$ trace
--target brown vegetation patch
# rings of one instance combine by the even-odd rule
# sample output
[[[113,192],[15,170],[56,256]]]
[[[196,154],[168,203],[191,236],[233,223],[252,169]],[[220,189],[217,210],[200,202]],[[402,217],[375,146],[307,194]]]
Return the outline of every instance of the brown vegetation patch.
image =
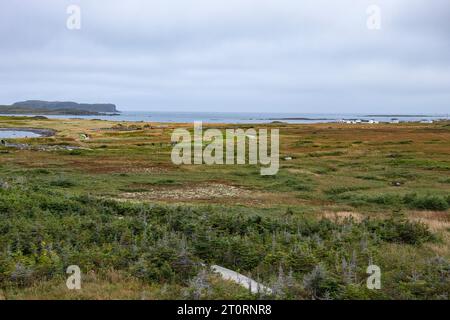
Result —
[[[297,174],[303,174],[316,176],[320,176],[320,175],[309,170],[303,169],[295,169],[289,168],[286,170],[290,173]]]
[[[345,211],[341,211],[339,212],[324,212],[322,215],[324,218],[332,220],[337,222],[341,222],[346,219],[352,219],[358,222],[362,221],[364,218],[362,214],[355,212]]]
[[[425,211],[413,211],[409,216],[410,220],[415,221],[421,222],[425,224],[433,231],[450,230],[450,214],[447,212]]]
[[[135,161],[126,161],[119,159],[102,159],[98,158],[93,161],[93,159],[85,160],[86,159],[70,161],[72,165],[89,173],[95,173],[99,174],[110,173],[146,173],[159,174],[168,172],[170,168],[166,165],[152,165],[147,162]]]

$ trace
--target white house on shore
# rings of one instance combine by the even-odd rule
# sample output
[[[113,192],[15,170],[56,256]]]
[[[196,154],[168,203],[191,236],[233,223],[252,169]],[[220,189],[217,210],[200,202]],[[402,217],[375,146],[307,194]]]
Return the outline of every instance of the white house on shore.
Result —
[[[370,120],[365,120],[357,119],[345,120],[343,119],[338,121],[339,123],[352,124],[378,124],[379,122],[372,119]]]

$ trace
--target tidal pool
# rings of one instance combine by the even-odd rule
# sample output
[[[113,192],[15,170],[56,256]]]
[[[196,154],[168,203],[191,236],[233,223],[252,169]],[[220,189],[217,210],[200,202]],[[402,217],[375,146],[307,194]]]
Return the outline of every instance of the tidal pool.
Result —
[[[9,139],[20,138],[33,138],[40,137],[43,135],[30,131],[10,130],[0,130],[0,139],[5,139],[5,138]]]

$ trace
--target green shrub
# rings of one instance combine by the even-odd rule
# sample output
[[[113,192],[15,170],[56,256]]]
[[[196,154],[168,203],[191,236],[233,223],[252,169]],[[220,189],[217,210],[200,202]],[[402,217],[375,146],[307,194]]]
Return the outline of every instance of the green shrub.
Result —
[[[423,210],[429,210],[444,211],[449,208],[449,202],[450,196],[447,196],[447,199],[441,196],[433,195],[419,196],[416,194],[408,194],[404,196],[404,200],[405,204],[411,208]]]
[[[280,267],[289,274],[289,281],[285,284],[292,298],[340,298],[351,295],[364,297],[366,292],[345,291],[340,268],[340,258],[355,250],[360,258],[358,266],[366,264],[372,255],[381,255],[379,248],[383,242],[394,243],[418,244],[435,239],[426,227],[420,224],[394,220],[378,220],[359,222],[349,220],[339,223],[326,219],[315,219],[297,215],[268,215],[255,209],[236,212],[236,208],[220,207],[163,206],[152,204],[128,203],[96,198],[87,195],[69,196],[67,191],[11,189],[0,191],[0,288],[7,286],[28,286],[40,279],[52,279],[66,276],[64,270],[68,265],[77,264],[84,270],[100,274],[115,270],[157,285],[168,283],[186,287],[201,267],[201,263],[221,265],[258,279],[265,284],[270,284]],[[430,268],[428,281],[433,287],[427,292],[419,292],[416,297],[435,297],[445,291],[445,286],[438,286],[444,264]],[[390,274],[400,274],[403,266],[393,263],[390,267]],[[400,297],[398,286],[391,290]]]
[[[309,191],[313,190],[312,186],[305,184],[305,183],[294,180],[288,180],[283,184],[293,190],[300,191]]]
[[[416,222],[412,222],[404,220],[387,219],[389,220],[366,221],[367,228],[372,233],[377,236],[382,240],[389,242],[403,243],[415,245],[434,240],[433,236],[425,224]]]
[[[50,182],[50,185],[55,187],[68,188],[74,187],[76,184],[72,181],[66,178],[60,178],[56,180]]]
[[[303,281],[303,285],[307,291],[309,291],[313,298],[317,299],[328,299],[334,296],[339,288],[337,282],[328,272],[323,265],[317,265],[309,274],[305,275]]]

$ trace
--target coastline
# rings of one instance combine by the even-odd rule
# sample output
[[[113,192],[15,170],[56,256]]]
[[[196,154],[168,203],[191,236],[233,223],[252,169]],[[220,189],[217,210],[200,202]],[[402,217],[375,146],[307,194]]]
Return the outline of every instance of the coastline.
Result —
[[[62,119],[67,120],[74,119],[97,120],[102,120],[118,122],[148,122],[171,123],[192,123],[195,121],[201,121],[206,123],[247,124],[303,124],[326,123],[334,123],[350,121],[366,123],[375,122],[383,123],[402,122],[414,122],[448,120],[447,115],[431,115],[428,117],[415,115],[386,115],[370,116],[358,114],[290,114],[274,113],[270,114],[254,113],[223,113],[201,112],[166,112],[156,111],[146,112],[124,111],[119,114],[97,115],[73,115],[63,114],[55,115],[33,114],[2,114],[1,117],[29,117],[44,116],[48,119]]]

